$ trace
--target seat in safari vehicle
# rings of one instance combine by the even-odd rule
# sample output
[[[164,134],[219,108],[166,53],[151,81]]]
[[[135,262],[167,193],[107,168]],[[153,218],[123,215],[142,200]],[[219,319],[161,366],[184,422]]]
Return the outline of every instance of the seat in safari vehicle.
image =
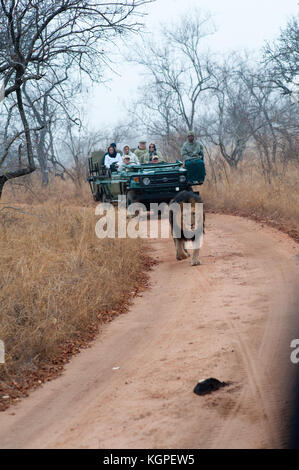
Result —
[[[206,173],[204,161],[200,158],[193,158],[185,160],[185,167],[187,171],[187,180],[190,184],[195,185],[199,185],[203,184],[204,181],[206,176]]]

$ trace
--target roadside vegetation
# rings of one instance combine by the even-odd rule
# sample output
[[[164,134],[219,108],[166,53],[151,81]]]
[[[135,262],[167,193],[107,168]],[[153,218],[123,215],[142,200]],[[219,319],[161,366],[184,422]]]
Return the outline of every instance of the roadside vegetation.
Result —
[[[26,388],[44,381],[61,370],[70,353],[76,352],[95,336],[102,323],[125,311],[132,297],[146,281],[145,271],[150,264],[145,255],[141,240],[98,239],[95,234],[95,224],[97,220],[90,194],[79,193],[71,182],[57,181],[42,190],[31,181],[23,182],[27,188],[6,185],[0,207],[0,338],[5,342],[6,362],[0,369],[0,397],[10,397],[1,402],[3,406],[26,393]]]
[[[277,166],[271,177],[271,182],[266,181],[257,162],[247,161],[241,163],[236,171],[227,165],[207,165],[207,179],[201,192],[207,210],[244,216],[270,225],[287,233],[299,242],[299,166],[295,162],[285,166]]]

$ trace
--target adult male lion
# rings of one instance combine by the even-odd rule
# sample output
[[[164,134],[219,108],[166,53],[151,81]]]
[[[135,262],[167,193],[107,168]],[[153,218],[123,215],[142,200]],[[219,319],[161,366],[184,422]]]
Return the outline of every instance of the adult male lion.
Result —
[[[191,266],[196,266],[201,264],[199,257],[200,248],[202,244],[202,240],[204,231],[204,224],[205,218],[203,208],[202,204],[202,200],[200,196],[190,191],[182,191],[175,196],[170,203],[169,220],[171,228],[171,231],[176,249],[176,260],[183,260],[191,256],[185,248],[186,241],[190,243],[193,254],[191,261]]]

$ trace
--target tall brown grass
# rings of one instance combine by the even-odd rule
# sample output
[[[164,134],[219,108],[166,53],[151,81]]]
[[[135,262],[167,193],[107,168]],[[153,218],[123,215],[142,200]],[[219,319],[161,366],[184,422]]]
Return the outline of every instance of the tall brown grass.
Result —
[[[5,367],[0,366],[0,380],[5,380],[8,376],[17,377],[25,371],[37,368],[42,363],[54,357],[60,345],[65,341],[76,338],[87,332],[92,322],[98,321],[107,311],[112,313],[121,310],[124,298],[136,288],[144,269],[142,242],[138,240],[124,239],[98,239],[95,234],[96,218],[90,193],[83,189],[83,196],[69,183],[60,181],[52,183],[51,187],[42,190],[34,185],[27,191],[21,186],[7,186],[0,207],[0,339],[4,341],[6,352],[6,362]]]
[[[228,166],[220,165],[216,166],[212,169],[209,164],[207,169],[208,177],[202,188],[202,195],[207,208],[214,211],[233,213],[251,217],[268,222],[292,234],[296,238],[299,234],[299,166],[295,164],[290,164],[287,166],[277,166],[271,177],[271,185],[266,181],[257,162],[244,161],[237,170],[231,170]]]
[[[81,187],[76,186],[70,179],[63,180],[59,177],[51,178],[49,186],[41,186],[41,177],[39,173],[35,172],[33,174],[20,178],[9,181],[4,187],[1,203],[10,202],[20,204],[38,205],[50,201],[55,204],[66,205],[77,205],[81,207],[90,207],[94,205],[89,186],[85,180],[81,181]]]

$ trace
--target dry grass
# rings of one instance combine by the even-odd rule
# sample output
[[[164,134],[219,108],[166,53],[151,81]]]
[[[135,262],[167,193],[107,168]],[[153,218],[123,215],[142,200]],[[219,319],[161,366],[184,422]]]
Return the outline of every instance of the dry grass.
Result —
[[[228,168],[216,168],[216,182],[212,177],[212,173],[211,168],[208,168],[208,179],[202,189],[202,195],[208,209],[221,212],[235,213],[267,222],[282,229],[298,239],[299,232],[299,189],[298,185],[299,177],[299,168],[297,164],[290,165],[286,168],[277,168],[276,174],[272,175],[272,179],[271,184],[266,183],[260,169],[256,163],[251,163],[245,162],[236,170],[231,170]]]
[[[141,255],[143,247],[141,240],[97,239],[95,235],[95,225],[97,218],[94,214],[94,205],[89,194],[89,207],[83,207],[78,194],[71,198],[69,191],[75,194],[74,189],[70,184],[59,181],[48,189],[41,191],[38,201],[30,190],[25,192],[22,199],[21,189],[7,186],[0,207],[0,338],[5,342],[6,352],[6,366],[0,368],[0,380],[20,377],[24,371],[33,370],[53,358],[62,344],[66,341],[80,337],[89,329],[91,324],[109,313],[113,315],[121,310],[125,299],[136,289],[144,271],[144,259]],[[46,198],[47,192],[54,194],[41,204],[40,198]],[[32,191],[39,191],[35,186]]]
[[[31,175],[10,181],[5,185],[1,202],[9,202],[33,205],[39,205],[50,201],[55,204],[90,207],[93,205],[93,201],[89,186],[85,181],[82,181],[82,185],[80,189],[74,185],[70,179],[64,181],[58,177],[50,179],[50,184],[46,187],[41,187],[40,179],[41,178],[37,171]]]
[[[64,342],[80,337],[88,332],[91,324],[104,318],[108,311],[112,315],[120,310],[125,298],[136,288],[144,270],[144,260],[141,255],[144,246],[140,240],[98,240],[95,235],[95,224],[94,205],[87,183],[79,190],[69,181],[55,180],[46,188],[40,188],[38,174],[6,184],[0,207],[0,339],[4,340],[6,348],[6,365],[0,369],[0,383],[7,379],[21,377],[24,372],[36,369],[42,364],[51,362]],[[266,183],[257,164],[243,163],[237,171],[216,167],[216,182],[212,177],[211,168],[208,168],[208,178],[201,191],[208,210],[235,213],[267,221],[283,229],[294,236],[299,234],[299,195],[298,191],[299,169],[295,166],[278,170],[270,185]]]

